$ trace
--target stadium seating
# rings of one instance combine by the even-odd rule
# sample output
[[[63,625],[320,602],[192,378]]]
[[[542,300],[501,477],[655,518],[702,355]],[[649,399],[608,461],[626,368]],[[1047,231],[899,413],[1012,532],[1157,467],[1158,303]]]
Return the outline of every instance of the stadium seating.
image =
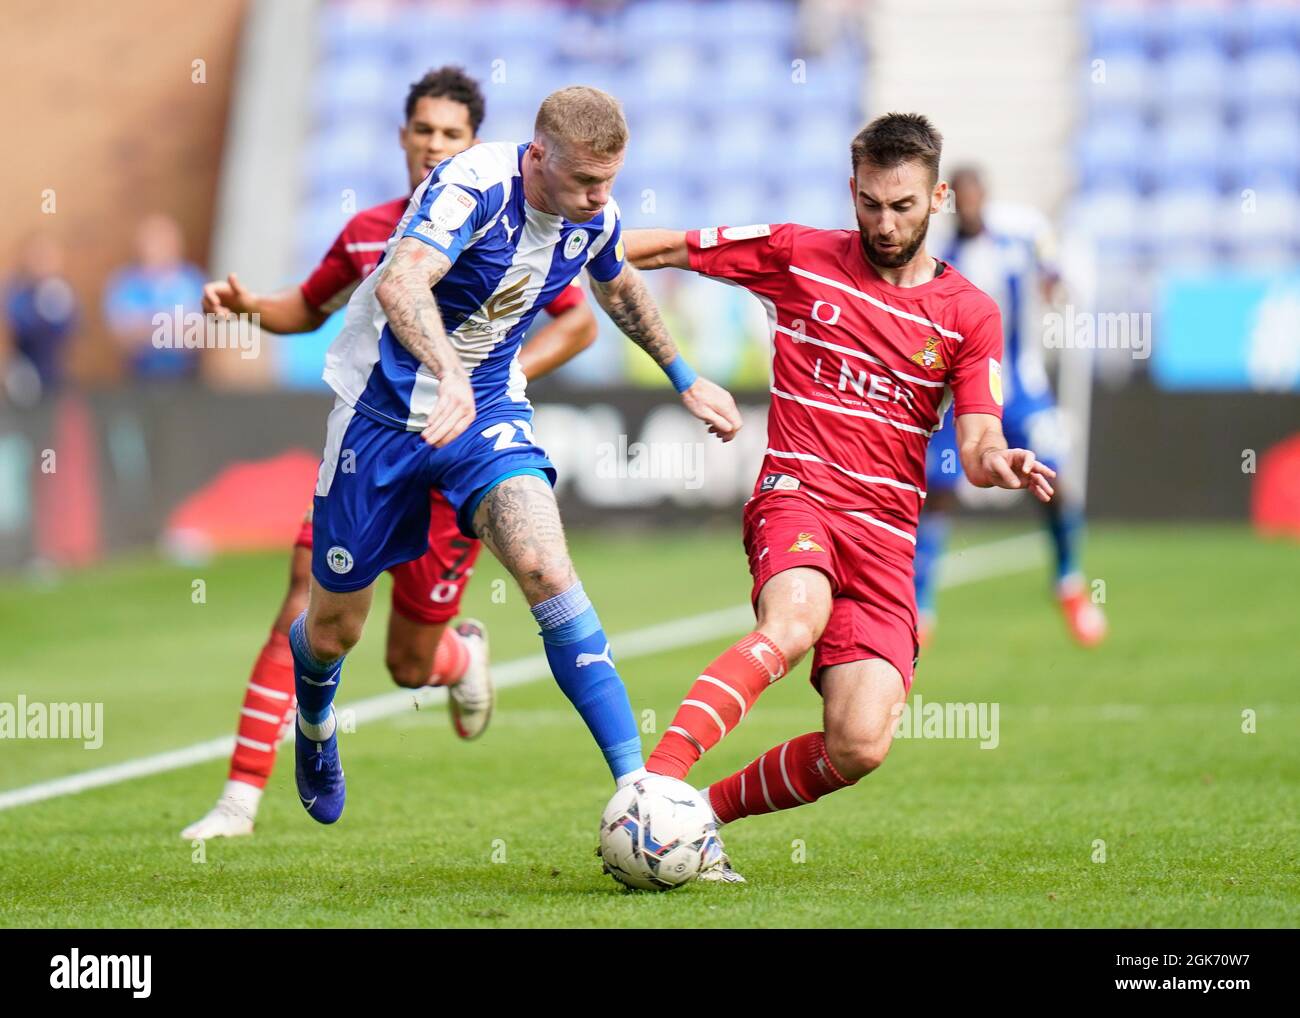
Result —
[[[722,0],[705,4],[675,0],[647,0],[606,12],[560,3],[493,3],[429,6],[397,2],[363,4],[330,0],[319,20],[317,77],[308,156],[303,166],[304,224],[297,255],[299,269],[308,271],[344,220],[339,195],[346,188],[356,191],[357,208],[390,198],[402,190],[401,158],[392,135],[401,119],[400,102],[409,84],[431,66],[458,62],[483,81],[490,108],[482,134],[487,139],[527,137],[539,98],[554,88],[580,81],[606,88],[624,101],[634,140],[617,191],[630,227],[764,217],[839,226],[845,216],[838,174],[827,176],[826,168],[844,162],[848,137],[861,126],[866,62],[860,44],[846,39],[842,48],[814,56],[797,50],[797,5],[791,0]]]
[[[1153,271],[1215,262],[1225,268],[1276,268],[1294,264],[1300,256],[1296,217],[1300,202],[1300,5],[1284,0],[1147,0],[1095,0],[1082,6],[1085,40],[1080,130],[1078,134],[1079,186],[1066,219],[1095,240],[1101,264],[1124,265],[1137,279]],[[1122,272],[1103,272],[1100,302],[1111,307],[1133,290]]]

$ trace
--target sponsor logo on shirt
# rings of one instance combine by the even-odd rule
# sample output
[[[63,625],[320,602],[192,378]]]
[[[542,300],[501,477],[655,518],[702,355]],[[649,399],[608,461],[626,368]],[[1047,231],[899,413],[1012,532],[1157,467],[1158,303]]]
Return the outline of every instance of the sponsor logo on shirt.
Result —
[[[446,229],[431,222],[423,222],[416,226],[414,232],[426,237],[443,248],[450,248],[452,241],[452,234]]]
[[[512,284],[494,294],[483,306],[483,315],[490,322],[516,313],[522,310],[526,302],[524,291],[531,278],[530,272]]]

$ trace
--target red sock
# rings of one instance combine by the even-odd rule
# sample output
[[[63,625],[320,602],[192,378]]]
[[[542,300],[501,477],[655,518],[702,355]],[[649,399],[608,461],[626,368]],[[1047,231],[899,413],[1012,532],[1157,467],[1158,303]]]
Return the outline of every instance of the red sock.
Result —
[[[275,762],[278,743],[285,726],[292,722],[296,708],[293,662],[288,635],[273,630],[255,662],[248,684],[240,715],[235,749],[231,761],[229,779],[264,788]]]
[[[648,771],[683,779],[703,753],[738,725],[763,690],[786,673],[787,664],[782,653],[770,640],[758,633],[751,633],[735,644],[709,665],[694,683],[646,764]]]
[[[763,814],[791,808],[814,801],[824,795],[853,784],[840,775],[828,757],[822,732],[814,732],[798,737],[767,751],[740,771],[708,787],[710,802],[720,822],[727,823],[745,816]]]
[[[469,662],[469,652],[464,642],[449,624],[444,630],[436,649],[430,685],[439,686],[455,685],[464,675]]]

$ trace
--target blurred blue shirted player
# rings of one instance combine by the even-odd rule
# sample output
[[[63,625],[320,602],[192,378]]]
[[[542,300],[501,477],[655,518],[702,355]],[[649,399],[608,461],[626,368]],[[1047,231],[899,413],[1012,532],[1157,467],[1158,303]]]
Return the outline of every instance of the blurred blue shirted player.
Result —
[[[1082,645],[1093,646],[1104,638],[1107,623],[1101,609],[1089,600],[1079,562],[1083,515],[1077,503],[1071,501],[1065,434],[1045,368],[1038,333],[1028,322],[1038,293],[1048,294],[1058,281],[1047,221],[1027,208],[1017,213],[989,205],[979,171],[966,166],[953,172],[950,182],[956,201],[957,230],[940,256],[998,302],[1004,325],[1003,387],[1004,397],[1003,429],[1009,446],[1033,448],[1039,459],[1058,471],[1057,496],[1042,506],[1054,549],[1056,594],[1071,633]],[[917,536],[915,579],[922,642],[932,635],[937,619],[935,606],[938,566],[949,533],[949,512],[956,507],[955,489],[961,476],[951,416],[930,441],[927,457],[927,497]]]

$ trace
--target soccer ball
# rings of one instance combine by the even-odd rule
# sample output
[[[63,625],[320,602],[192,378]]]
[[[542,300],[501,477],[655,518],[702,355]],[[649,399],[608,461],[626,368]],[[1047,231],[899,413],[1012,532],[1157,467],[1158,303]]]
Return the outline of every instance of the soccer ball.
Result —
[[[718,850],[718,839],[713,814],[704,797],[690,785],[670,777],[651,774],[619,789],[605,808],[601,821],[600,852],[607,871],[619,882],[631,888],[666,891],[683,885],[696,877]]]

